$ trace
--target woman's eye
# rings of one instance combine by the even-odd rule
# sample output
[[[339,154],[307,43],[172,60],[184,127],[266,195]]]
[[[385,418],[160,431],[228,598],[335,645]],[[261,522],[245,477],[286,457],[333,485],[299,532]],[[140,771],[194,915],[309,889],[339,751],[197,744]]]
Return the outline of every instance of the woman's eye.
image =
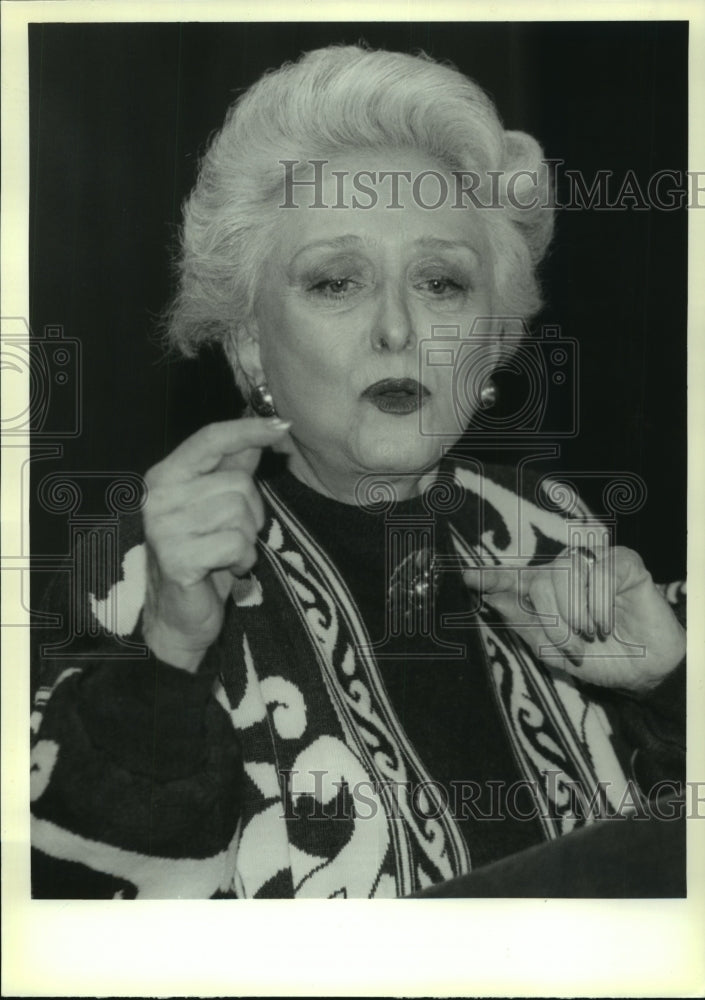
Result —
[[[457,281],[449,277],[433,277],[424,280],[421,284],[423,286],[435,296],[447,296],[460,293],[464,291],[464,287]]]
[[[353,290],[358,285],[352,278],[334,278],[321,280],[314,283],[309,287],[311,291],[329,299],[343,298]]]

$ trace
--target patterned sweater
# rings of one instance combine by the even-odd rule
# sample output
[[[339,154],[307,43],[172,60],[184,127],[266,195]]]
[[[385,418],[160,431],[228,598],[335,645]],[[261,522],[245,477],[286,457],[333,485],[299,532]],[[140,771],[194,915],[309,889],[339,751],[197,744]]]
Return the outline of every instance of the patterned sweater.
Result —
[[[125,518],[114,541],[56,582],[46,601],[71,632],[61,643],[53,632],[38,636],[31,787],[34,895],[54,898],[401,897],[470,871],[477,863],[466,819],[444,799],[444,788],[403,725],[403,715],[382,670],[382,654],[341,567],[317,536],[315,517],[297,516],[274,480],[259,483],[267,513],[254,572],[234,585],[221,634],[194,676],[158,661],[141,642],[140,617],[146,587],[146,556],[139,518]],[[550,840],[597,818],[637,808],[658,780],[678,781],[683,758],[682,670],[676,670],[654,695],[638,699],[577,684],[565,672],[539,664],[520,640],[483,606],[466,615],[458,635],[469,635],[490,693],[485,707],[532,805],[531,818],[538,837]],[[601,526],[574,497],[558,496],[549,483],[514,488],[514,471],[447,464],[422,503],[389,505],[370,481],[368,511],[384,521],[389,547],[404,554],[404,539],[451,540],[443,556],[459,587],[464,565],[528,566],[557,558],[565,546],[594,543]],[[495,773],[487,757],[469,761],[473,775],[488,777]],[[442,721],[429,716],[430,745],[443,739]]]

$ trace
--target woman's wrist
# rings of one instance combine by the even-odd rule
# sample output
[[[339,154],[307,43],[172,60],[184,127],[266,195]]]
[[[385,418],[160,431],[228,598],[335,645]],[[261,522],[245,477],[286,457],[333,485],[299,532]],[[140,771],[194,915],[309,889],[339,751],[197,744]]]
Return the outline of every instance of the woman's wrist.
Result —
[[[207,648],[191,647],[183,634],[172,629],[159,620],[151,620],[143,623],[143,637],[144,641],[156,659],[166,664],[183,670],[189,673],[195,674],[207,651]]]

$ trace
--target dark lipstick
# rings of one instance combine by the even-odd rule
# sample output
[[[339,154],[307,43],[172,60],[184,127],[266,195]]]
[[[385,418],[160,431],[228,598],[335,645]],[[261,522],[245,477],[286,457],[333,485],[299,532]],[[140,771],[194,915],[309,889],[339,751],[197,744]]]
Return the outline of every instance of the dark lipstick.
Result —
[[[428,390],[415,379],[409,378],[396,379],[388,378],[379,381],[371,385],[362,393],[362,397],[368,400],[382,412],[391,414],[402,415],[414,412],[422,406],[426,397],[430,395]]]

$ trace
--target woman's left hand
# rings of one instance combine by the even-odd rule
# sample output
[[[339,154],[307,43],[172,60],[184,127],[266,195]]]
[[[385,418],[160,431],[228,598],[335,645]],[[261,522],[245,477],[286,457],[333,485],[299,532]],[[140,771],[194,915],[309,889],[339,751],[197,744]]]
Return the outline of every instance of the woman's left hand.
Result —
[[[685,632],[665,599],[655,585],[638,554],[627,548],[616,546],[588,553],[585,549],[568,550],[550,564],[520,569],[495,567],[471,569],[462,573],[466,584],[481,594],[485,602],[501,614],[507,625],[520,635],[539,658],[549,666],[557,666],[585,682],[643,693],[653,688],[677,666],[685,655]]]

